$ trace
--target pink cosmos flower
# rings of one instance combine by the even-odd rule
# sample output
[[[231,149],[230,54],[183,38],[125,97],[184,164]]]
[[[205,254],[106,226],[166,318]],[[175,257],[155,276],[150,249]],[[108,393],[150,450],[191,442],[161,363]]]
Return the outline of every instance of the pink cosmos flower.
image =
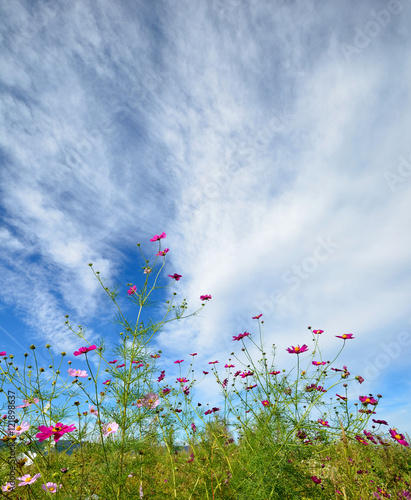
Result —
[[[25,408],[31,405],[31,404],[35,404],[39,403],[39,399],[37,398],[32,398],[28,399],[23,399],[23,405],[16,406],[15,408]]]
[[[311,476],[312,481],[317,484],[319,484],[323,481],[321,479],[316,476]]]
[[[182,276],[183,275],[180,275],[176,273],[172,274],[174,275],[167,275],[170,277],[176,280],[177,281],[179,281]]]
[[[369,404],[373,405],[377,405],[378,403],[378,401],[372,397],[366,396],[360,396],[359,398],[361,402],[365,405]]]
[[[195,356],[198,354],[196,353],[190,353],[190,356]]]
[[[166,234],[167,233],[163,232],[160,235],[156,235],[151,238],[150,240],[151,242],[158,241],[158,240],[166,238]]]
[[[92,415],[96,415],[94,416],[98,417],[98,412],[95,408],[93,404],[93,406],[89,404],[89,413]]]
[[[145,365],[143,364],[145,363],[139,363],[138,365],[134,366],[135,369],[139,368]]]
[[[106,380],[104,383],[103,381],[103,385],[109,385],[111,383],[111,379]]]
[[[104,425],[103,429],[102,430],[105,437],[112,433],[117,432],[119,426],[116,422],[112,422],[112,423]]]
[[[20,486],[25,486],[31,484],[32,484],[42,475],[39,473],[34,476],[29,475],[31,474],[26,474],[21,477],[17,477],[16,479],[20,481],[22,481],[17,485]]]
[[[30,427],[30,424],[27,422],[22,422],[21,425],[16,425],[14,429],[10,429],[6,432],[9,434],[17,435],[18,436],[23,433],[27,431]]]
[[[4,484],[2,487],[2,491],[6,493],[14,490],[15,486],[14,484],[14,486],[9,482],[7,482],[5,486]]]
[[[178,364],[184,361],[185,360],[177,360],[173,363],[176,364]]]
[[[132,295],[136,293],[137,292],[137,288],[136,285],[134,285],[130,287],[127,293],[130,295]]]
[[[289,353],[293,353],[298,354],[308,351],[308,347],[305,343],[304,345],[300,347],[301,346],[295,346],[297,347],[291,346],[291,348],[286,349]]]
[[[343,340],[350,339],[354,339],[353,334],[344,334],[341,336],[335,336],[338,338],[345,339]]]
[[[143,273],[146,274],[151,274],[152,270],[150,267],[145,267]]]
[[[388,423],[384,420],[380,420],[372,419],[373,422],[379,424],[388,425]]]
[[[265,406],[265,407],[270,405],[270,402],[268,400],[265,400],[261,401],[262,405]]]
[[[313,330],[313,333],[316,334],[321,334],[325,331],[319,329],[317,330]]]
[[[324,426],[329,427],[331,426],[329,424],[328,421],[325,421],[321,419],[318,419],[318,423],[319,423]]]
[[[168,388],[164,388],[162,391],[163,395],[166,395],[170,393],[171,391],[172,390]]]
[[[59,485],[59,486],[55,483],[49,482],[47,483],[42,485],[42,489],[51,493],[55,494],[59,488],[60,489],[62,486],[62,484]]]
[[[145,395],[142,398],[137,400],[137,406],[140,407],[145,407],[151,409],[152,409],[156,408],[159,404],[159,396],[155,393],[149,393]]]
[[[225,368],[234,368],[235,366],[236,365],[230,364],[225,364]]]
[[[164,248],[166,249],[160,251],[155,255],[158,256],[164,256],[169,252],[169,248]]]
[[[241,378],[246,378],[246,377],[254,375],[254,373],[250,371],[246,372],[244,372],[239,374]]]
[[[155,359],[159,358],[162,356],[159,354],[153,354],[155,355],[151,355],[149,356]]]
[[[165,377],[165,370],[163,371],[161,371],[161,373],[157,380],[159,382],[161,382]]]
[[[56,442],[66,433],[76,430],[76,427],[73,425],[68,426],[61,423],[57,423],[54,427],[52,426],[48,427],[44,426],[39,426],[38,429],[40,432],[35,435],[39,440],[41,442],[50,437],[54,435],[54,441]]]
[[[251,318],[254,319],[260,319],[258,318],[262,317],[262,314],[260,314]]]
[[[325,361],[319,362],[321,361],[312,361],[312,363],[314,366],[318,366],[325,365],[326,363]]]
[[[191,427],[193,432],[196,432],[197,430],[196,426],[193,422],[191,425]]]
[[[117,369],[121,368],[125,366],[125,364],[119,364],[121,365],[117,365],[116,368]]]
[[[203,370],[203,374],[206,375],[210,372],[204,371]]]
[[[69,375],[75,377],[79,377],[86,378],[88,375],[86,371],[84,370],[76,369],[78,370],[73,369],[69,369],[68,371]]]
[[[225,388],[226,388],[226,387],[228,383],[228,379],[226,377],[222,383],[222,387]]]
[[[258,384],[254,384],[254,385],[246,387],[246,390],[250,390],[258,386],[256,385]]]
[[[216,364],[219,362],[217,361],[212,361],[214,362],[210,362],[207,364]]]
[[[245,337],[250,335],[250,333],[246,332],[242,333],[244,334],[240,334],[237,336],[233,336],[233,341],[238,341],[244,338]]]
[[[184,386],[182,390],[185,395],[189,395],[189,388],[188,386]]]
[[[204,301],[208,301],[208,300],[212,299],[212,296],[210,295],[201,295],[200,298],[200,300]]]
[[[355,379],[358,380],[358,381],[361,385],[364,381],[364,378],[361,376],[356,376]]]
[[[6,352],[5,351],[1,351],[3,352],[0,352],[0,356],[6,356]]]
[[[280,371],[271,371],[273,372],[269,372],[269,374],[274,375],[280,374],[282,372]]]
[[[402,434],[397,433],[397,431],[394,427],[393,429],[389,429],[391,436],[394,439],[400,444],[406,447],[410,446],[409,445]]]
[[[97,349],[97,347],[96,345],[92,345],[88,347],[80,347],[79,350],[74,352],[74,355],[77,356],[90,351]]]
[[[177,377],[177,381],[181,383],[185,383],[189,381],[184,377],[180,378],[182,377],[178,378]]]
[[[110,361],[109,364],[114,364],[119,360],[115,359],[117,360]]]

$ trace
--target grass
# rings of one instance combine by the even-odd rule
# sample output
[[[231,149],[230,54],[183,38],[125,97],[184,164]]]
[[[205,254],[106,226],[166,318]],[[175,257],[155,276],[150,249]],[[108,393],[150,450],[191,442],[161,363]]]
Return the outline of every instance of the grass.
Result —
[[[64,485],[53,497],[61,499],[72,498],[78,500],[97,495],[99,499],[138,498],[161,500],[172,498],[197,500],[212,499],[248,500],[283,499],[363,499],[388,498],[411,498],[411,455],[408,449],[394,443],[389,446],[369,445],[341,440],[335,443],[306,445],[291,443],[286,446],[265,439],[263,432],[255,432],[230,443],[230,435],[223,426],[217,426],[198,443],[188,450],[175,448],[169,450],[159,443],[141,442],[129,443],[123,457],[122,471],[119,469],[120,455],[113,442],[107,448],[108,468],[101,452],[101,445],[88,443],[70,455],[63,452],[38,455],[32,465],[17,464],[17,476],[29,473],[33,476],[40,470],[47,474],[47,480]],[[45,482],[40,477],[37,482],[30,486],[21,487],[10,493],[3,493],[4,497],[16,499],[43,498],[48,495],[39,486]],[[3,448],[0,455],[1,466],[0,477],[3,485],[8,479],[8,451]],[[312,475],[321,480],[317,485],[312,479]],[[139,494],[141,484],[143,497]],[[117,485],[122,485],[120,494]]]

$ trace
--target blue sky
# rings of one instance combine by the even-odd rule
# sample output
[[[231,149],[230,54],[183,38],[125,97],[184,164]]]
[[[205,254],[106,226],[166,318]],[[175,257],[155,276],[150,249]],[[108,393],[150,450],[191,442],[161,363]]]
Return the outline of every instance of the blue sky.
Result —
[[[156,252],[149,238],[165,230],[168,253],[165,275],[177,272],[184,277],[163,295],[164,300],[174,290],[195,309],[203,292],[214,296],[200,316],[168,327],[157,337],[155,347],[163,350],[162,364],[172,372],[174,359],[188,359],[188,352],[199,352],[196,368],[201,371],[211,359],[226,362],[233,347],[231,337],[245,331],[257,333],[254,315],[263,313],[266,343],[278,345],[277,363],[280,368],[291,366],[286,346],[311,342],[307,326],[323,329],[324,356],[331,358],[341,345],[335,335],[354,333],[340,359],[353,374],[362,374],[367,382],[353,387],[351,398],[370,393],[384,395],[377,416],[411,435],[409,420],[411,321],[410,298],[411,147],[409,142],[411,61],[410,38],[411,0],[323,2],[313,0],[277,1],[219,0],[207,2],[196,0],[92,2],[88,0],[18,1],[1,4],[1,74],[0,267],[0,348],[18,357],[31,343],[52,344],[55,353],[77,350],[79,343],[64,327],[64,314],[86,327],[91,344],[103,333],[109,344],[116,340],[111,311],[87,264],[91,262],[110,283],[118,283],[137,282],[141,261],[135,244],[139,241],[148,257]],[[216,391],[208,386],[197,389],[211,401]]]

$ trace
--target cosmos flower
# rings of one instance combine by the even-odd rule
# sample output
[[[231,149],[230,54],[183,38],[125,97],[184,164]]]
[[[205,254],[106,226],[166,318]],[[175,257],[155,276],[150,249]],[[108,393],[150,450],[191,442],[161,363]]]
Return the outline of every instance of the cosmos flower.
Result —
[[[210,295],[201,295],[200,298],[200,300],[204,301],[208,301],[208,300],[212,299],[212,296]]]
[[[180,275],[176,273],[172,274],[174,275],[167,275],[170,277],[176,280],[177,281],[179,281],[182,276],[183,275]]]
[[[97,349],[97,347],[96,345],[92,345],[88,347],[80,347],[79,350],[74,352],[74,355],[77,356],[90,351]]]
[[[308,347],[305,343],[304,345],[300,347],[301,346],[295,346],[297,347],[291,346],[291,348],[286,349],[289,353],[293,353],[298,354],[308,351]]]
[[[150,240],[151,242],[158,241],[158,240],[166,238],[166,234],[167,233],[163,232],[159,235],[154,235]]]
[[[354,339],[353,334],[344,334],[341,336],[335,336],[338,338],[345,339],[343,340],[350,339]]]

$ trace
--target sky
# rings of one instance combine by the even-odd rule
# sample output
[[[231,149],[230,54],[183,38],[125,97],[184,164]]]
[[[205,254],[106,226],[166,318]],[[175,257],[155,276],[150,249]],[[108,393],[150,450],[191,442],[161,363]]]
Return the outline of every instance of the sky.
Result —
[[[198,308],[201,294],[213,295],[199,316],[170,324],[154,338],[153,348],[163,350],[158,367],[176,373],[175,359],[184,359],[186,370],[192,352],[198,352],[194,367],[201,373],[211,360],[219,360],[221,369],[235,346],[232,337],[246,331],[258,338],[258,322],[250,318],[263,313],[265,344],[277,346],[276,367],[289,369],[296,359],[285,350],[291,345],[312,344],[308,326],[324,330],[321,339],[324,358],[332,359],[343,342],[334,336],[353,333],[337,363],[366,379],[362,385],[352,383],[351,400],[368,393],[384,395],[376,416],[410,435],[411,257],[411,148],[409,140],[411,99],[411,0],[320,1],[316,0],[167,0],[100,1],[84,0],[28,1],[0,2],[1,83],[0,185],[0,349],[15,355],[17,365],[30,344],[52,344],[51,353],[69,352],[76,368],[84,369],[85,363],[70,354],[83,344],[64,325],[66,313],[74,325],[84,325],[91,345],[103,335],[110,348],[118,340],[118,331],[111,321],[115,313],[87,264],[92,262],[109,284],[120,284],[121,301],[128,307],[127,283],[140,283],[144,276],[137,242],[150,260],[159,249],[149,238],[164,231],[163,248],[168,246],[163,283],[173,285],[159,292],[161,300],[168,300],[173,292],[188,301],[190,312]],[[218,389],[204,382],[197,391],[212,404],[218,404]],[[167,274],[182,274],[181,281],[173,282]]]

